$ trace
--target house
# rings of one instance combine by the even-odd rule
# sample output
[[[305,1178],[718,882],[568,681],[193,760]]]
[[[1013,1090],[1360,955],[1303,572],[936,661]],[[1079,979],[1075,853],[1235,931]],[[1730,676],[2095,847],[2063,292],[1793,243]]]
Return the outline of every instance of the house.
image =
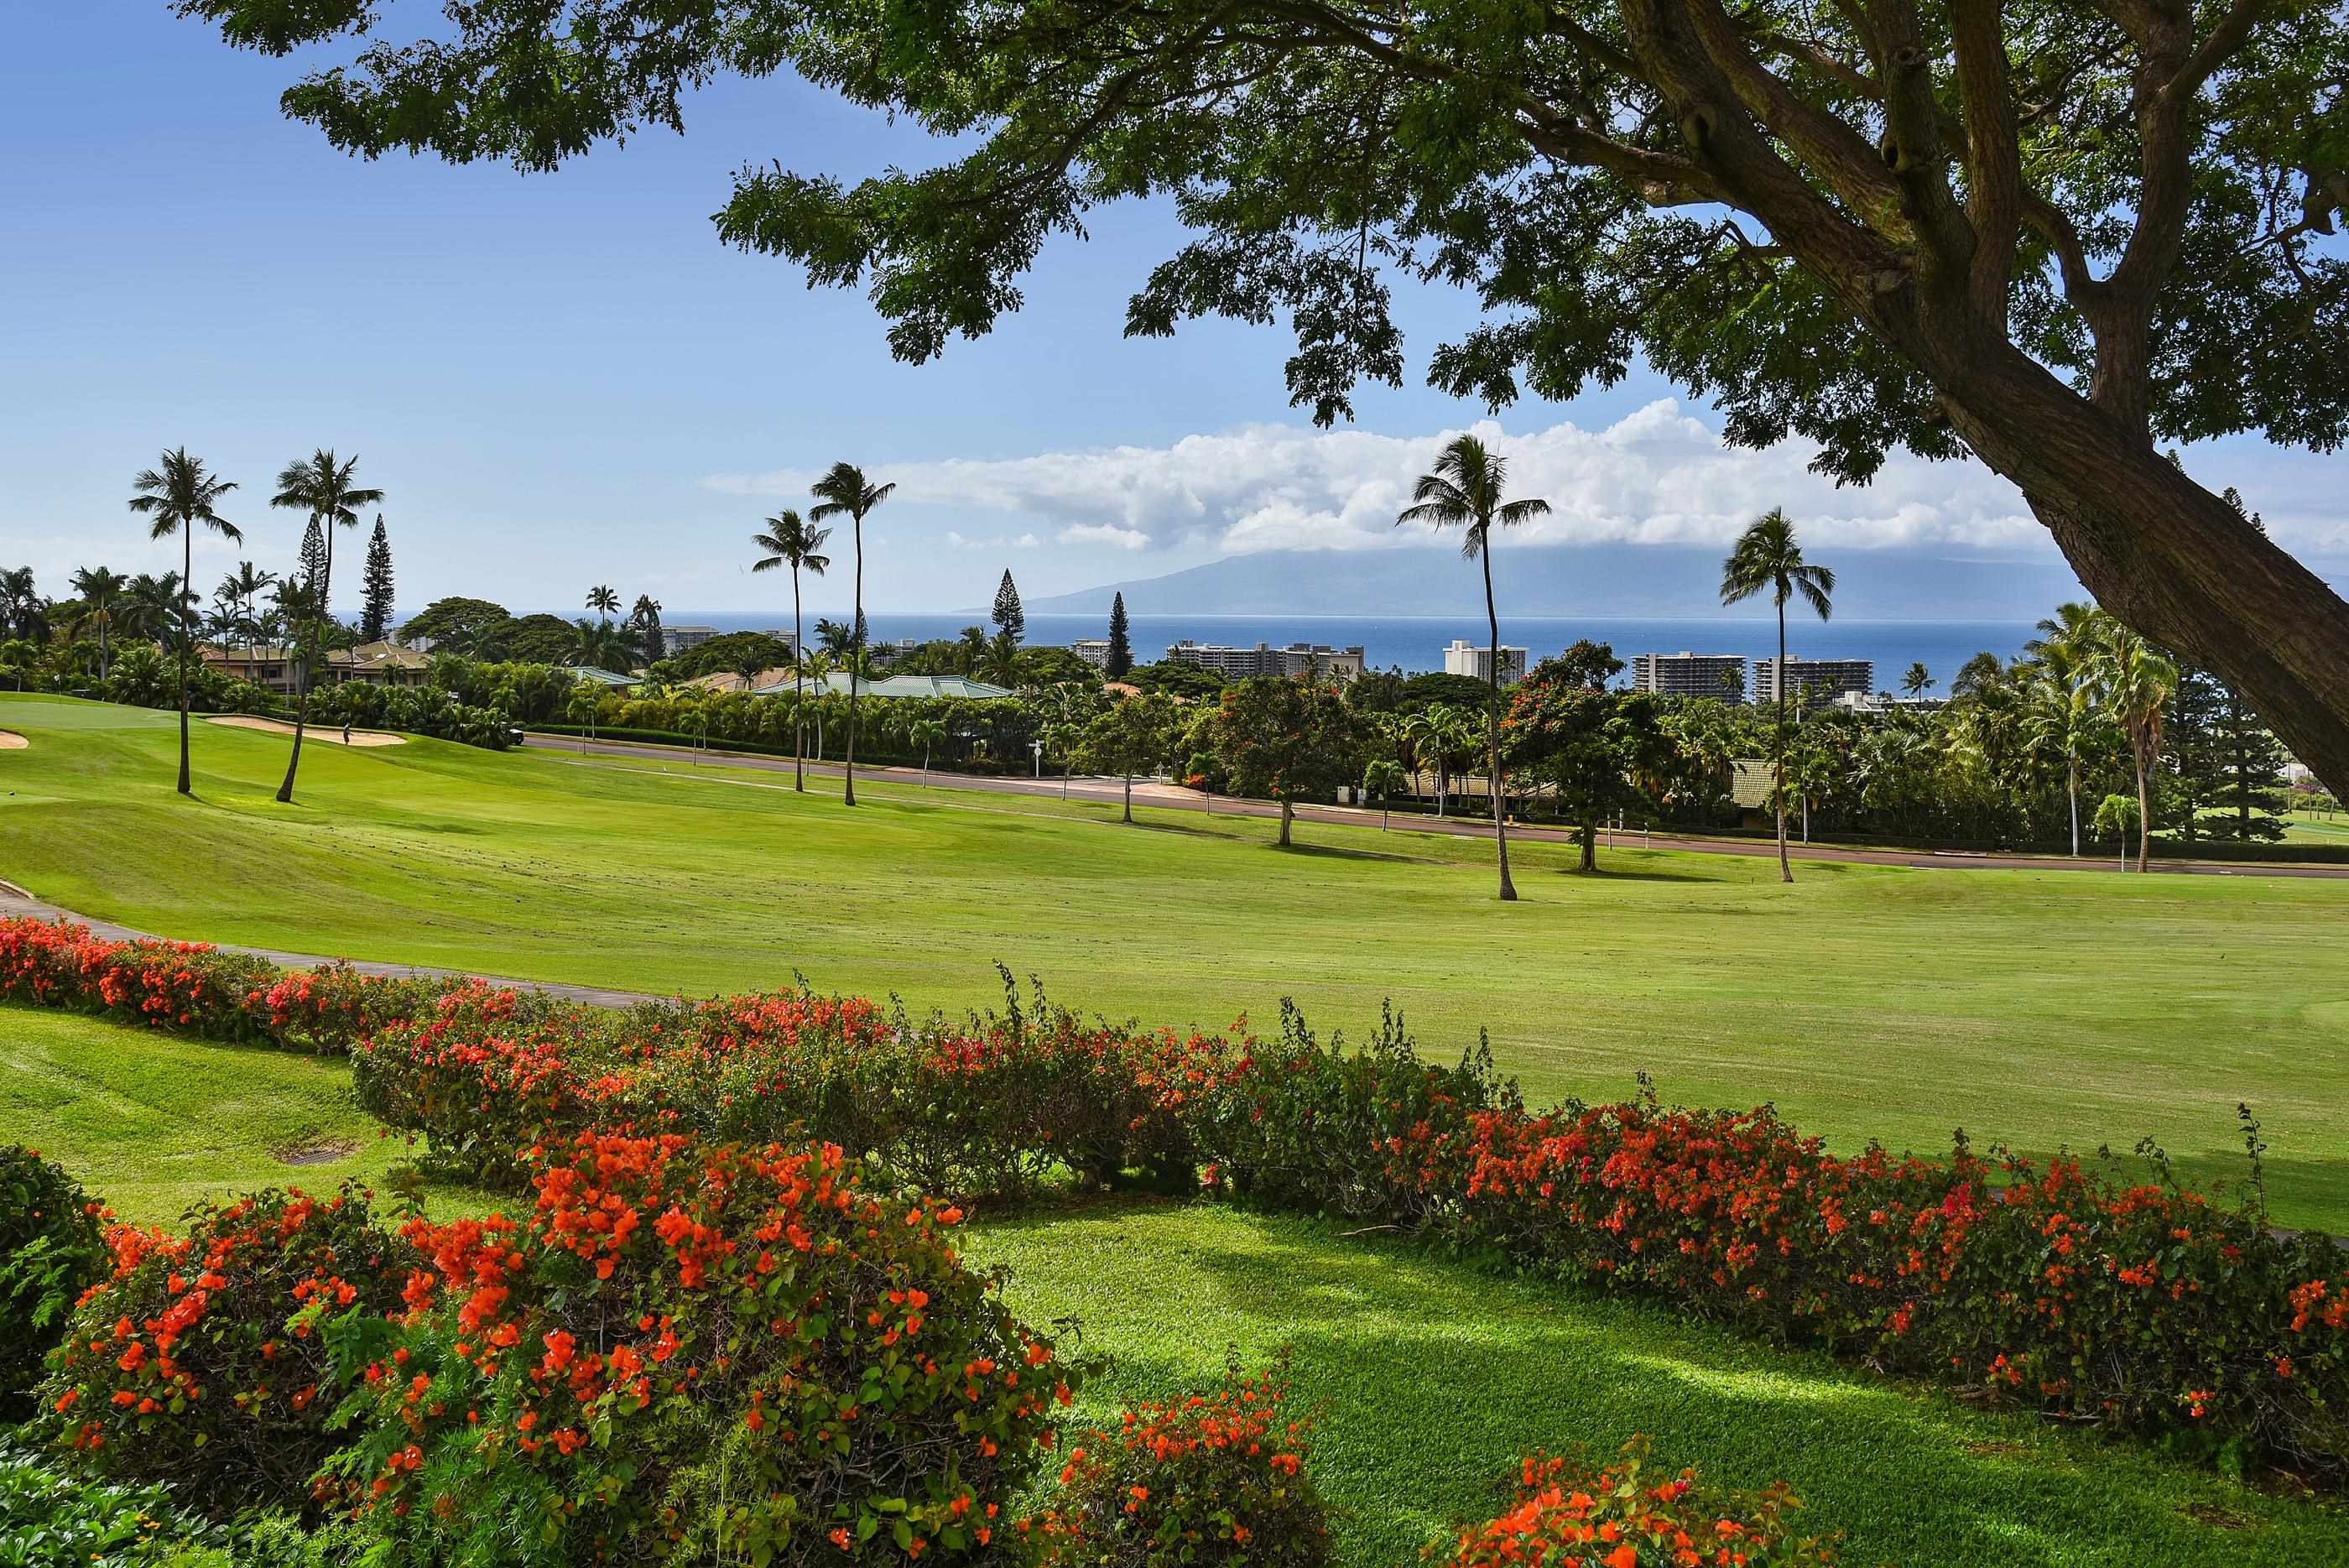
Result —
[[[591,666],[578,666],[569,668],[568,672],[579,680],[602,686],[620,691],[632,691],[643,683],[636,675],[619,673]]]
[[[425,652],[387,640],[377,640],[345,649],[330,649],[324,658],[323,684],[338,684],[347,680],[393,687],[419,687],[429,683],[429,658]]]
[[[297,649],[283,644],[264,643],[248,646],[198,645],[197,656],[206,668],[233,680],[247,681],[285,696],[295,692],[300,662]]]

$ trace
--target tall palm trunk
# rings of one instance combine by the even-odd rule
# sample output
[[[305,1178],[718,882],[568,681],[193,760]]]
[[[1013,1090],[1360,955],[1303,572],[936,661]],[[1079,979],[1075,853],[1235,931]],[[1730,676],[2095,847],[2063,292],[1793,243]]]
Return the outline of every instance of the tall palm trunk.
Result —
[[[180,757],[176,793],[191,795],[189,702],[189,661],[192,647],[182,599],[172,606],[179,630],[178,691],[180,716]],[[190,517],[183,525],[183,570],[179,591],[184,596],[192,570],[192,534],[197,524]]]
[[[2132,749],[2139,811],[2139,846],[2137,869],[2141,875],[2148,870],[2150,826],[2147,779],[2147,748],[2141,741],[2132,736]]]
[[[1778,656],[1775,672],[1778,711],[1777,715],[1775,799],[1777,844],[1783,883],[1793,882],[1788,855],[1785,803],[1785,761],[1787,746],[1787,686],[1785,596],[1783,587],[1777,601]]]
[[[2069,801],[2071,847],[2072,857],[2076,858],[2080,856],[2078,796],[2079,765],[2077,757],[2067,760],[2067,794]]]
[[[323,623],[330,603],[334,521],[330,515],[324,523],[325,558],[317,602],[314,605],[309,655],[302,666],[297,701],[296,722],[286,774],[274,798],[281,804],[293,804],[294,789],[306,724],[306,711],[323,639]]]
[[[857,727],[859,673],[857,654],[863,652],[861,632],[863,626],[861,590],[862,577],[861,513],[852,513],[855,556],[853,614],[851,625],[851,647],[849,711],[845,746],[843,805],[854,805],[854,775]]]
[[[1497,623],[1490,566],[1490,544],[1480,553],[1487,606],[1490,650],[1488,718],[1488,784],[1494,820],[1498,867],[1498,898],[1503,901],[1515,901],[1517,896],[1511,880],[1506,829],[1506,802],[1503,797],[1498,732],[1500,697],[1500,670]]]
[[[804,794],[803,757],[805,732],[805,713],[803,691],[804,658],[799,565],[795,558],[792,566],[794,604],[794,635],[792,648],[794,669],[794,778],[796,790]]]

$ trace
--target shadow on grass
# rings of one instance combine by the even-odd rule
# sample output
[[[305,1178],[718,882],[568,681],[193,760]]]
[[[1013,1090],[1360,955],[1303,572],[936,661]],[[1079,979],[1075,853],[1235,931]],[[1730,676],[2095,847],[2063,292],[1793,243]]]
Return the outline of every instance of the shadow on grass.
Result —
[[[1804,1530],[1848,1532],[1847,1563],[2043,1565],[2230,1563],[2278,1564],[2349,1561],[2349,1521],[2309,1506],[2264,1496],[2124,1443],[2048,1428],[2028,1417],[1970,1409],[1941,1394],[1838,1366],[1821,1355],[1772,1349],[1640,1304],[1530,1281],[1497,1279],[1383,1238],[1340,1240],[1333,1224],[1253,1216],[1162,1200],[1100,1204],[985,1227],[977,1251],[1012,1264],[1008,1303],[1031,1322],[1073,1314],[1085,1327],[1081,1350],[1114,1358],[1084,1394],[1082,1416],[1102,1421],[1127,1399],[1168,1397],[1212,1386],[1228,1351],[1252,1366],[1289,1346],[1297,1403],[1321,1409],[1311,1472],[1341,1511],[1340,1561],[1363,1565],[1402,1562],[1464,1517],[1489,1517],[1521,1455],[1582,1443],[1602,1454],[1645,1432],[1662,1474],[1694,1463],[1716,1482],[1749,1488],[1784,1478],[1808,1503]],[[2220,1534],[2210,1520],[2247,1524]]]
[[[1309,857],[1429,865],[1450,864],[1401,852],[1349,848],[1319,843],[1294,841],[1286,847],[1276,843],[1267,846],[1277,853]]]

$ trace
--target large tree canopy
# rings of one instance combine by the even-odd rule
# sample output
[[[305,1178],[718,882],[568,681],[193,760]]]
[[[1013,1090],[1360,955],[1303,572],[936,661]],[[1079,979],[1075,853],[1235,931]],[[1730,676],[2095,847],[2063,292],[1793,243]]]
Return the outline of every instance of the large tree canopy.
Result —
[[[284,107],[355,152],[405,150],[541,169],[650,125],[679,126],[683,95],[721,71],[762,78],[787,69],[959,139],[957,161],[851,185],[771,162],[745,166],[716,223],[729,242],[795,259],[820,283],[868,287],[900,357],[923,360],[1019,306],[1019,279],[1046,241],[1119,197],[1168,194],[1195,237],[1154,270],[1131,303],[1127,331],[1159,335],[1202,313],[1291,323],[1290,390],[1324,422],[1348,413],[1354,386],[1403,374],[1388,290],[1396,277],[1448,282],[1480,296],[1480,325],[1431,355],[1434,384],[1499,407],[1526,390],[1558,399],[1622,376],[1635,354],[1725,410],[1733,442],[1810,438],[1829,472],[1865,480],[1895,447],[1938,458],[1970,450],[2017,483],[2088,586],[2118,614],[2230,676],[2337,790],[2349,785],[2349,605],[2157,454],[2156,443],[2246,431],[2330,451],[2349,425],[2349,265],[2329,236],[2349,201],[2349,35],[2328,0],[452,0],[439,35],[409,44],[381,37],[368,0],[181,0],[236,44],[278,53],[346,35],[361,40],[356,61],[295,84]]]

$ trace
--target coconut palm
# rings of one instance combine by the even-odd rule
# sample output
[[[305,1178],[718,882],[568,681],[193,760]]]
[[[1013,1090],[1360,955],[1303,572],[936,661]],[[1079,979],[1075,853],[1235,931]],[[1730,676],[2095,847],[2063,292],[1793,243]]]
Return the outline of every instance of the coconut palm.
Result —
[[[1008,689],[1018,686],[1019,649],[1018,639],[1006,628],[999,631],[988,646],[986,672],[995,683]]]
[[[78,602],[67,628],[69,636],[78,638],[95,632],[99,647],[101,681],[110,671],[110,634],[124,607],[128,580],[102,566],[77,569],[71,580]]]
[[[2158,756],[2163,734],[2163,708],[2178,685],[2179,673],[2175,664],[2116,618],[2108,618],[2094,670],[2105,709],[2127,739],[2136,770],[2138,845],[2137,871],[2148,870],[2150,819],[2147,778]]]
[[[8,636],[38,643],[47,638],[47,603],[39,595],[33,568],[26,566],[0,572],[0,626],[4,626]]]
[[[619,671],[633,663],[636,649],[628,630],[604,618],[592,622],[580,618],[573,622],[572,650],[574,667],[587,667]]]
[[[824,756],[823,720],[824,708],[821,699],[828,691],[828,680],[836,664],[829,651],[820,648],[807,653],[799,660],[807,679],[814,687],[818,700],[810,704],[815,713],[816,730],[816,757],[820,763]],[[823,626],[831,623],[819,621],[819,634]]]
[[[1444,446],[1433,471],[1419,477],[1413,494],[1413,504],[1398,515],[1395,524],[1427,524],[1438,528],[1464,527],[1463,557],[1481,563],[1490,638],[1487,752],[1498,868],[1498,898],[1508,902],[1517,898],[1509,872],[1500,753],[1501,658],[1491,565],[1493,528],[1513,526],[1551,513],[1548,502],[1536,498],[1504,501],[1506,464],[1474,436],[1464,434]]]
[[[620,600],[616,591],[608,586],[597,585],[589,590],[585,602],[586,608],[598,612],[599,616],[607,618],[616,613],[620,607]]]
[[[648,595],[639,594],[631,609],[629,622],[638,638],[642,656],[648,664],[660,659],[665,651],[659,633],[662,604]]]
[[[1931,689],[1935,681],[1927,667],[1920,661],[1913,661],[1904,677],[1901,684],[1905,694],[1912,699],[1920,697]]]
[[[983,628],[978,626],[969,626],[962,628],[956,644],[957,674],[974,677],[982,667],[988,656],[988,641]]]
[[[803,752],[805,732],[802,652],[804,649],[800,573],[822,576],[831,563],[822,553],[831,530],[813,527],[793,509],[783,509],[766,520],[767,531],[751,536],[754,546],[767,553],[752,562],[753,573],[790,567],[793,598],[794,735],[794,789],[804,792]]]
[[[249,661],[255,651],[260,596],[278,580],[275,574],[259,568],[250,560],[240,562],[236,570],[225,576],[215,595],[237,607],[243,624]]]
[[[1782,882],[1793,881],[1787,846],[1785,809],[1788,723],[1785,606],[1798,593],[1823,622],[1829,618],[1836,578],[1831,568],[1805,562],[1793,525],[1782,510],[1775,507],[1745,530],[1723,565],[1720,600],[1726,607],[1768,590],[1772,596],[1778,626],[1778,658],[1775,680],[1777,710],[1774,798]]]
[[[2095,685],[2075,670],[2043,664],[2029,685],[2023,727],[2027,742],[2042,756],[2059,761],[2064,765],[2069,811],[2071,854],[2075,858],[2081,855],[2079,794],[2083,766],[2106,721],[2097,706]]]
[[[1366,764],[1361,788],[1363,794],[1380,799],[1381,808],[1381,831],[1389,828],[1389,800],[1405,783],[1404,772],[1400,763],[1391,758],[1378,758]]]
[[[326,618],[330,615],[333,545],[336,527],[357,528],[360,508],[381,504],[384,493],[379,489],[357,486],[354,483],[357,457],[340,461],[331,450],[316,449],[309,459],[290,462],[280,473],[271,505],[305,513],[324,530],[325,548],[320,581],[305,587],[311,598],[311,633],[305,670],[317,667]],[[287,772],[275,797],[280,804],[292,804],[305,732],[312,681],[305,678],[301,683],[296,706],[296,722]]]
[[[852,625],[857,635],[857,649],[862,651],[865,624],[862,600],[862,525],[865,517],[894,493],[894,483],[873,485],[855,465],[838,462],[812,489],[820,503],[810,510],[810,521],[818,522],[843,514],[852,518],[854,566]],[[854,768],[857,729],[858,669],[852,663],[844,773],[843,805],[854,805]]]
[[[932,747],[944,741],[947,735],[947,726],[937,718],[926,717],[914,720],[906,727],[906,737],[910,744],[917,745],[923,750],[922,782],[926,786],[930,765]]]
[[[192,640],[187,630],[186,584],[192,576],[192,537],[199,527],[209,528],[233,542],[242,542],[241,531],[217,514],[218,502],[237,485],[208,472],[202,460],[190,456],[183,447],[162,453],[159,468],[140,472],[134,479],[134,495],[127,504],[134,513],[152,518],[150,538],[165,538],[178,533],[183,544],[183,570],[170,578],[171,621],[179,623],[178,685],[181,745],[177,789],[181,794],[191,794],[188,685]]]

